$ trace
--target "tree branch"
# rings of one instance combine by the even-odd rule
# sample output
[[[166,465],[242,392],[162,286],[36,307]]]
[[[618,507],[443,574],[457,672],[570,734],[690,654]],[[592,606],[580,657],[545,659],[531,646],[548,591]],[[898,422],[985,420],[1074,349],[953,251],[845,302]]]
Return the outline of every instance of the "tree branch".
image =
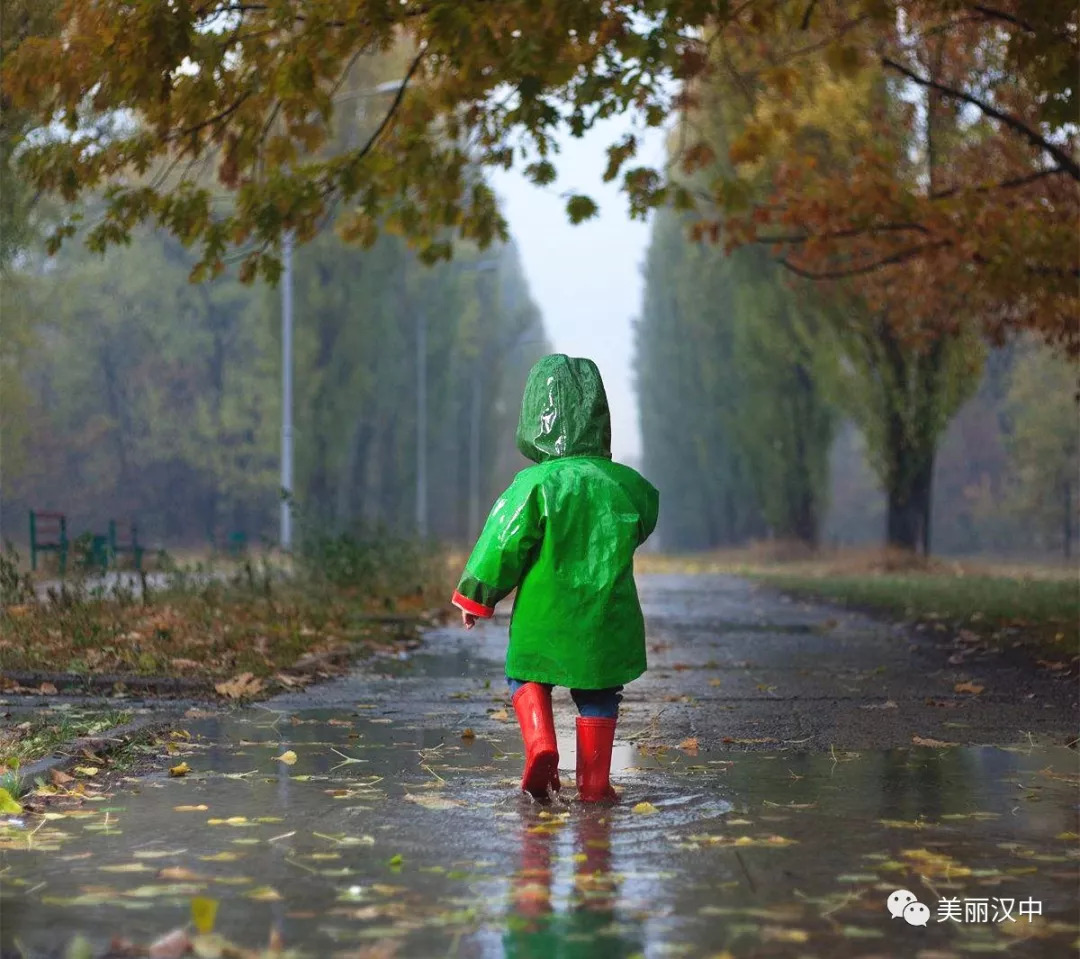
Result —
[[[942,240],[931,243],[927,243],[907,248],[889,256],[862,266],[820,271],[807,270],[794,265],[786,258],[778,259],[778,263],[799,277],[815,281],[841,279],[869,274],[886,266],[893,265],[909,260],[926,252],[948,246],[950,241]]]
[[[957,187],[935,193],[931,195],[930,199],[937,200],[964,193],[970,193],[974,194],[991,192],[1000,189],[1011,189],[1021,187],[1047,177],[1067,172],[1059,166],[1034,172],[1030,174],[976,187],[965,188]]]
[[[817,234],[796,234],[759,237],[753,241],[757,244],[778,244],[799,245],[817,239],[843,239],[884,232],[906,232],[913,231],[929,236],[931,231],[921,224],[915,223],[896,223],[865,227],[855,227]]]
[[[899,73],[921,86],[933,89],[950,98],[972,105],[988,116],[994,119],[1016,132],[1038,149],[1047,153],[1056,160],[1060,168],[1074,179],[1080,181],[1080,165],[1065,150],[1049,141],[1036,130],[1029,126],[1017,117],[1006,113],[987,103],[969,94],[917,74],[905,66],[883,55],[881,59],[882,65]]]

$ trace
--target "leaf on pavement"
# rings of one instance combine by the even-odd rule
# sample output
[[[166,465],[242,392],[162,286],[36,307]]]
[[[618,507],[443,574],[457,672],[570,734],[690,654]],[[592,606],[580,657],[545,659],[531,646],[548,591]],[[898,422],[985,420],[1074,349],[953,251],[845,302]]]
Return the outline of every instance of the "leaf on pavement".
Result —
[[[288,750],[276,758],[276,760],[291,766],[297,762],[297,755],[293,750]]]
[[[506,709],[501,709],[491,712],[489,715],[491,719],[503,722],[508,721],[508,713]]]
[[[965,693],[977,695],[983,692],[985,687],[968,681],[960,682],[954,685],[954,691],[958,693]]]
[[[464,807],[468,805],[465,801],[446,798],[436,795],[405,794],[404,798],[408,801],[418,804],[425,808],[435,810],[444,810],[459,807]]]
[[[20,804],[16,802],[6,789],[0,787],[0,814],[13,815],[18,815],[22,813],[22,808]]]
[[[177,929],[157,939],[150,947],[147,954],[150,959],[180,959],[189,954],[191,942],[185,930]]]
[[[931,738],[927,738],[915,735],[912,738],[912,743],[918,746],[940,748],[950,747],[958,745],[957,743],[943,741]]]
[[[655,805],[647,801],[642,801],[633,806],[631,812],[639,814],[651,814],[659,811]]]
[[[255,678],[251,672],[244,672],[230,680],[215,684],[215,689],[219,695],[232,699],[240,699],[253,697],[262,691],[264,685],[262,681]]]
[[[699,747],[698,739],[695,737],[691,737],[684,740],[679,744],[679,748],[690,755],[697,755]]]
[[[194,897],[191,903],[191,911],[192,921],[197,931],[201,934],[208,934],[213,931],[218,907],[218,900],[206,897]]]
[[[170,776],[175,777],[181,777],[190,772],[190,767],[186,762],[182,762],[177,765],[170,767],[169,772]]]

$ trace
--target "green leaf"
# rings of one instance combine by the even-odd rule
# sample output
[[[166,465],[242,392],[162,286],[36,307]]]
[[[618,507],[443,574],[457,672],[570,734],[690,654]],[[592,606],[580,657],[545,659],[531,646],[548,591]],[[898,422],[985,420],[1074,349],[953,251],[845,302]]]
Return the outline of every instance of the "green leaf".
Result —
[[[22,807],[11,795],[7,789],[0,788],[0,813],[10,815],[18,815],[22,813]]]
[[[566,209],[571,223],[576,224],[594,217],[598,214],[598,208],[596,204],[591,198],[581,194],[571,196],[567,202]]]

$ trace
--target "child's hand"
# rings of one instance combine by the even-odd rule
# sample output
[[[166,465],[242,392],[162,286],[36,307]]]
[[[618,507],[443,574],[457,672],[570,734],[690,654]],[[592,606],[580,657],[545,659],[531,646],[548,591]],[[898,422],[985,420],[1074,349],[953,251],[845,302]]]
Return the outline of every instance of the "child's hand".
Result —
[[[473,614],[462,610],[462,621],[464,628],[471,629],[474,627],[477,617]]]

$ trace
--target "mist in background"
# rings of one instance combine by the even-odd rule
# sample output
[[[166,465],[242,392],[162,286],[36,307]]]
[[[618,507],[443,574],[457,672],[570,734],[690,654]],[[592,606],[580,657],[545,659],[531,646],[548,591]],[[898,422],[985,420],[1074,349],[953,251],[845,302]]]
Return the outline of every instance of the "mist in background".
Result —
[[[555,184],[540,189],[526,180],[519,170],[493,172],[492,182],[503,203],[503,209],[521,257],[525,279],[542,316],[546,333],[555,351],[595,359],[604,378],[612,414],[612,451],[615,459],[632,464],[640,463],[642,449],[638,406],[633,373],[633,319],[640,314],[643,285],[641,270],[649,240],[649,222],[629,219],[626,199],[615,182],[604,184],[605,148],[632,129],[625,117],[618,117],[599,123],[582,138],[563,137],[555,164],[560,174]],[[581,192],[593,198],[599,206],[599,216],[575,226],[567,219],[563,194]],[[662,163],[664,132],[650,129],[641,139],[640,161],[647,164]]]

